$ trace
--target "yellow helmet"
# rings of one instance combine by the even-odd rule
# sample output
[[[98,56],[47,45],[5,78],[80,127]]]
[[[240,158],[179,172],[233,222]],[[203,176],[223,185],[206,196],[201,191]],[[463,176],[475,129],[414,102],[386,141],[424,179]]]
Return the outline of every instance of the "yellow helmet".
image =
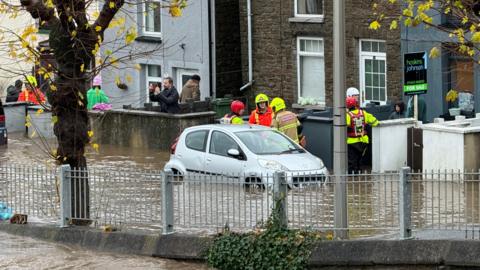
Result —
[[[27,75],[27,77],[26,75],[28,83],[32,85],[33,87],[37,87],[37,81],[35,77],[31,75]]]
[[[260,103],[265,102],[268,104],[269,103],[269,99],[268,96],[262,93],[261,93],[256,96],[255,101],[256,104]]]
[[[271,101],[270,106],[273,108],[274,112],[277,112],[281,110],[286,108],[286,107],[285,103],[283,99],[278,97],[276,97]]]

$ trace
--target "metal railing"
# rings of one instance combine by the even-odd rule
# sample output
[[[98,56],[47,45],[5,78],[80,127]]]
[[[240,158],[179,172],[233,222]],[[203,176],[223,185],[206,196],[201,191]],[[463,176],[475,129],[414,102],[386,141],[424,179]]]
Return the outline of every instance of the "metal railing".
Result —
[[[176,175],[172,172],[103,168],[89,168],[85,170],[72,170],[67,166],[56,168],[35,167],[30,165],[0,164],[0,201],[15,212],[29,215],[29,221],[59,222],[62,227],[74,224],[112,225],[121,229],[147,229],[167,233],[182,231],[201,233],[218,232],[226,227],[236,230],[251,230],[264,224],[271,214],[273,205],[280,200],[282,221],[290,228],[296,228],[333,231],[342,230],[348,231],[351,237],[380,236],[408,238],[413,236],[429,238],[442,237],[442,231],[458,237],[480,238],[480,172],[443,171],[429,172],[412,172],[406,167],[399,172],[375,174],[371,173],[322,177],[317,175],[301,174],[292,175],[288,173],[279,172],[269,175],[212,175],[200,174]],[[348,228],[336,228],[334,222],[335,213],[334,206],[335,182],[339,179],[345,183],[348,219]]]
[[[42,166],[38,166],[14,164],[0,164],[0,202],[19,213],[25,214],[34,218],[39,218],[44,222],[54,222],[58,221],[59,213],[59,204],[58,179],[56,169]]]
[[[61,226],[67,226],[71,224],[86,224],[93,223],[97,226],[104,225],[112,225],[116,227],[123,227],[149,229],[161,229],[161,198],[162,176],[161,171],[105,169],[90,168],[86,170],[78,169],[71,169],[67,164],[60,168],[61,189],[62,193],[61,200],[62,211],[61,220]]]

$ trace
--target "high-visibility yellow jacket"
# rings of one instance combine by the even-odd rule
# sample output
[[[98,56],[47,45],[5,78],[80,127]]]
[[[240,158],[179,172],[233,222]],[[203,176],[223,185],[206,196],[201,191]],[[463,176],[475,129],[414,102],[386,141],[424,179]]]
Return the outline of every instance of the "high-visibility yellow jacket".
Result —
[[[366,124],[370,125],[374,127],[378,125],[378,120],[371,114],[361,109],[356,109],[346,113],[346,123],[348,132],[347,133],[347,144],[351,144],[361,142],[359,143],[364,143],[369,144],[369,138],[366,132],[365,128]],[[351,120],[353,115],[354,121]]]
[[[240,124],[240,125],[244,123],[243,119],[240,117],[234,114],[227,114],[222,118],[221,123],[226,124]]]

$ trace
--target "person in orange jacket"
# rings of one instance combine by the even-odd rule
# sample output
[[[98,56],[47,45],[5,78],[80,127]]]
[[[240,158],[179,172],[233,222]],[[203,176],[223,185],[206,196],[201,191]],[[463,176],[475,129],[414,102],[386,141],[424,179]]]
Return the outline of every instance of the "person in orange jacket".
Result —
[[[17,101],[29,102],[37,105],[45,103],[45,97],[43,93],[37,87],[37,83],[36,78],[30,75],[26,77],[28,82],[25,85],[26,87],[20,94]]]
[[[272,122],[273,117],[273,113],[271,108],[269,106],[269,100],[268,96],[262,93],[256,96],[255,101],[256,105],[256,109],[251,112],[249,119],[249,123],[252,124],[262,125],[265,126],[270,127]]]

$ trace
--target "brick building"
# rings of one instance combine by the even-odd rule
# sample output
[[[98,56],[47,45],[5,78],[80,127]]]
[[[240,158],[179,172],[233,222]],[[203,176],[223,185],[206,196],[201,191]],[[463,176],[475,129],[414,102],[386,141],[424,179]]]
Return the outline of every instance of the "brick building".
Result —
[[[251,97],[262,91],[271,96],[281,96],[290,104],[298,103],[300,97],[307,98],[321,106],[333,106],[333,0],[265,0],[263,1],[251,1],[252,19],[253,87],[245,93]],[[402,80],[400,30],[389,30],[387,23],[377,31],[368,30],[372,12],[369,0],[346,0],[346,70],[347,86],[354,86],[361,90],[362,101],[373,101],[383,104],[390,100],[400,99],[402,95]],[[240,0],[240,25],[242,52],[243,83],[248,83],[247,8],[247,0]]]

